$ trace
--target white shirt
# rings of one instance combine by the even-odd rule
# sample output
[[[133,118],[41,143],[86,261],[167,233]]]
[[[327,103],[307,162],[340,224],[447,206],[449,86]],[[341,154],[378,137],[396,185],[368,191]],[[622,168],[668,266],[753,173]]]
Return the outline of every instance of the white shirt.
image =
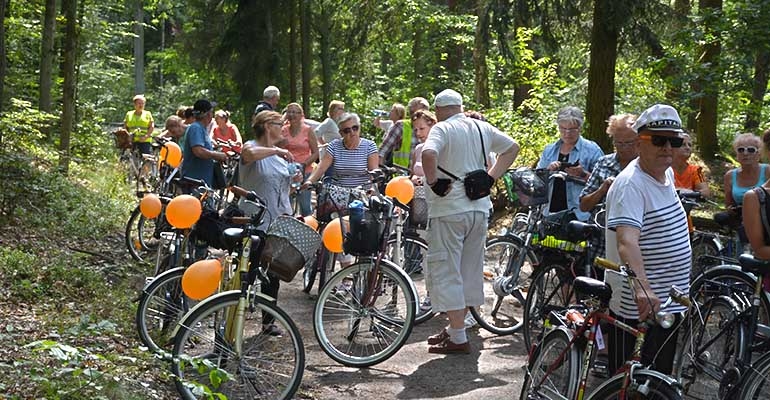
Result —
[[[490,151],[500,154],[510,149],[514,144],[514,140],[493,126],[486,122],[469,118],[462,113],[458,113],[438,123],[432,127],[423,147],[423,153],[428,150],[435,150],[438,154],[437,164],[461,179],[469,172],[479,169],[484,169],[484,157],[488,157]],[[466,195],[462,181],[453,181],[451,191],[444,197],[437,196],[432,191],[428,191],[429,217],[433,218],[463,213],[470,211],[479,211],[487,213],[492,206],[491,200],[487,197],[476,200],[470,200]],[[453,179],[439,170],[436,177]],[[479,135],[479,130],[483,137],[485,154],[482,153],[482,145]],[[486,170],[490,169],[493,165],[487,165]]]

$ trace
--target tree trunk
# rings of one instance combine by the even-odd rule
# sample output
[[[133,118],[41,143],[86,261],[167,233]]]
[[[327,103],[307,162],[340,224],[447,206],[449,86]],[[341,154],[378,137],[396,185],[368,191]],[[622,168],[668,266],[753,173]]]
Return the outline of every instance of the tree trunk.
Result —
[[[143,27],[144,19],[143,0],[135,0],[135,5],[134,38],[134,64],[135,86],[135,94],[141,94],[145,92],[144,66],[144,31]]]
[[[68,171],[70,159],[70,141],[74,125],[76,106],[75,101],[76,79],[76,64],[78,40],[77,13],[77,0],[62,0],[62,6],[65,16],[66,21],[65,30],[63,62],[63,73],[64,77],[63,88],[63,109],[61,121],[61,127],[59,151],[59,168],[65,175]]]
[[[719,64],[721,49],[721,43],[717,38],[703,44],[701,48],[701,55],[697,62],[700,66],[700,75],[696,80],[701,93],[696,93],[696,120],[695,129],[702,156],[705,160],[710,161],[714,160],[719,151],[716,128],[718,119],[718,94],[720,87],[721,73],[718,72],[720,68]],[[702,25],[705,37],[720,38],[720,32],[714,30],[719,26],[722,5],[722,0],[699,0],[699,8],[703,16]]]
[[[52,77],[54,54],[55,24],[57,12],[56,5],[56,0],[46,0],[42,35],[41,54],[39,81],[39,110],[47,112],[51,112],[52,95]]]
[[[331,101],[333,82],[332,52],[331,45],[332,41],[331,16],[328,5],[323,5],[320,15],[320,20],[317,21],[318,27],[318,34],[322,80],[322,99],[323,107],[322,111],[328,109],[328,105]]]
[[[761,112],[764,105],[763,100],[767,90],[768,80],[768,70],[770,67],[770,51],[763,47],[762,49],[757,51],[754,67],[754,72],[752,94],[751,101],[748,110],[744,127],[747,132],[753,132],[757,133],[760,124]]]
[[[473,57],[475,74],[474,75],[475,84],[474,99],[480,108],[490,108],[489,89],[489,83],[487,63],[487,57],[489,38],[489,20],[490,18],[486,0],[476,0],[477,24],[475,29]]]
[[[514,108],[518,109],[530,96],[532,85],[528,83],[531,77],[532,73],[531,69],[527,68],[517,73],[521,77],[514,82],[514,91],[513,96]],[[516,40],[522,40],[519,36],[518,28],[527,28],[531,27],[531,21],[527,12],[528,6],[519,1],[517,4],[517,11],[514,17],[514,24]],[[533,37],[527,45],[529,47],[535,39]],[[531,110],[521,110],[524,114],[528,114]],[[513,65],[513,60],[510,61]]]
[[[596,142],[607,152],[611,152],[613,148],[611,139],[605,134],[607,120],[614,112],[614,79],[617,56],[618,28],[619,22],[612,19],[609,9],[613,0],[594,0],[594,9],[590,51],[590,64],[588,74],[588,86],[586,108],[586,126],[584,130],[585,136]]]
[[[7,72],[7,64],[5,36],[5,23],[7,11],[10,6],[10,0],[0,0],[0,112],[2,112],[4,108],[4,83]],[[2,143],[2,132],[0,132],[0,143]]]
[[[301,14],[300,18],[301,30],[301,57],[302,79],[302,104],[304,110],[309,110],[311,89],[310,87],[312,62],[311,59],[311,25],[310,20],[311,0],[301,0]]]
[[[290,0],[289,9],[289,20],[290,22],[289,31],[289,94],[291,102],[296,102],[297,96],[297,73],[298,69],[297,48],[298,35],[297,28],[298,30],[297,0]]]
[[[459,80],[459,72],[463,65],[463,48],[458,42],[451,41],[446,49],[447,53],[446,64],[447,73],[450,82]],[[450,15],[457,15],[459,8],[459,0],[447,0],[447,7]],[[446,35],[451,38],[456,33],[456,29],[451,29]]]

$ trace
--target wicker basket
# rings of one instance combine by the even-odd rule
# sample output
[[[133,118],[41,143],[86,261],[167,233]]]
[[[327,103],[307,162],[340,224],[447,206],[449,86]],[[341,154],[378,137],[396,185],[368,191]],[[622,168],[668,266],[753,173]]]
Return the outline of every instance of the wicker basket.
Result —
[[[420,229],[426,229],[428,218],[428,205],[426,197],[426,187],[423,185],[416,185],[415,188],[414,196],[410,205],[409,221],[411,226]]]
[[[321,242],[321,237],[313,228],[290,216],[280,216],[273,221],[268,230],[264,248],[261,254],[261,262],[267,265],[267,269],[280,279],[287,282],[292,281],[297,272],[312,261]]]
[[[115,140],[115,144],[116,148],[121,149],[132,149],[132,142],[130,134],[124,129],[119,129],[113,132]]]

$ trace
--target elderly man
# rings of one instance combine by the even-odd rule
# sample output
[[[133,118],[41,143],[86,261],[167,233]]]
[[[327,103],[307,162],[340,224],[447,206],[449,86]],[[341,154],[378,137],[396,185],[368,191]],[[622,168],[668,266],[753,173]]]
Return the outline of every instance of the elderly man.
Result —
[[[631,162],[615,179],[607,194],[607,258],[626,265],[636,274],[632,289],[617,273],[605,272],[605,280],[612,282],[614,290],[621,289],[620,301],[610,302],[611,311],[623,321],[635,327],[639,321],[652,318],[667,298],[671,285],[676,285],[687,294],[690,285],[691,252],[686,215],[675,191],[675,180],[671,167],[674,150],[683,144],[681,121],[677,112],[672,106],[656,104],[643,112],[631,127],[637,134],[639,157]],[[655,369],[666,374],[671,374],[677,338],[676,323],[672,329],[664,329],[654,323],[648,330],[642,352],[642,364],[647,365],[653,363]],[[609,368],[611,375],[627,360],[633,350],[635,338],[615,328],[610,330],[608,337]],[[684,311],[685,307],[674,303],[664,310],[673,313]]]
[[[182,176],[204,180],[209,186],[213,187],[214,183],[214,161],[224,161],[228,158],[224,152],[213,151],[212,143],[206,127],[211,123],[213,106],[208,100],[202,99],[195,102],[193,109],[193,115],[196,121],[188,127],[183,139],[182,148],[184,157],[181,169]]]
[[[484,169],[488,175],[485,184],[487,189],[503,174],[516,158],[520,147],[515,141],[487,122],[470,119],[464,115],[461,94],[448,88],[437,95],[434,102],[438,123],[433,126],[423,147],[422,160],[426,181],[433,193],[429,194],[428,260],[426,279],[434,311],[447,313],[450,325],[440,333],[428,338],[429,352],[438,354],[469,353],[470,349],[464,326],[464,316],[469,306],[479,307],[484,302],[483,287],[483,256],[487,232],[487,216],[492,204],[488,196],[473,200],[467,196],[463,182],[449,179],[450,174],[461,177],[473,171]],[[488,167],[486,160],[490,152],[498,153],[496,162]]]
[[[276,110],[280,99],[280,93],[279,89],[275,86],[272,85],[265,88],[263,92],[263,99],[256,107],[254,113],[255,117],[259,112],[267,110]]]
[[[386,164],[397,165],[406,168],[410,168],[410,157],[415,147],[419,144],[419,140],[412,133],[412,126],[410,117],[396,122],[387,130],[379,150],[380,160],[392,160],[392,162],[386,162]],[[421,97],[415,97],[409,101],[407,108],[410,116],[420,110],[429,110],[429,104],[427,100]]]

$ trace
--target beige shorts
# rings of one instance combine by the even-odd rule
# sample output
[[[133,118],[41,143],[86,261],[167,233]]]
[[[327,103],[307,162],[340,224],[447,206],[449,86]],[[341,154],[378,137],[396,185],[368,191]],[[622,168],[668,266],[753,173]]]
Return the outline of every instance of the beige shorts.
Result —
[[[479,306],[484,303],[483,286],[483,261],[487,231],[487,216],[485,212],[475,211],[430,219],[428,226],[428,261],[426,275],[426,280],[433,310],[439,312],[464,309],[469,306]]]

